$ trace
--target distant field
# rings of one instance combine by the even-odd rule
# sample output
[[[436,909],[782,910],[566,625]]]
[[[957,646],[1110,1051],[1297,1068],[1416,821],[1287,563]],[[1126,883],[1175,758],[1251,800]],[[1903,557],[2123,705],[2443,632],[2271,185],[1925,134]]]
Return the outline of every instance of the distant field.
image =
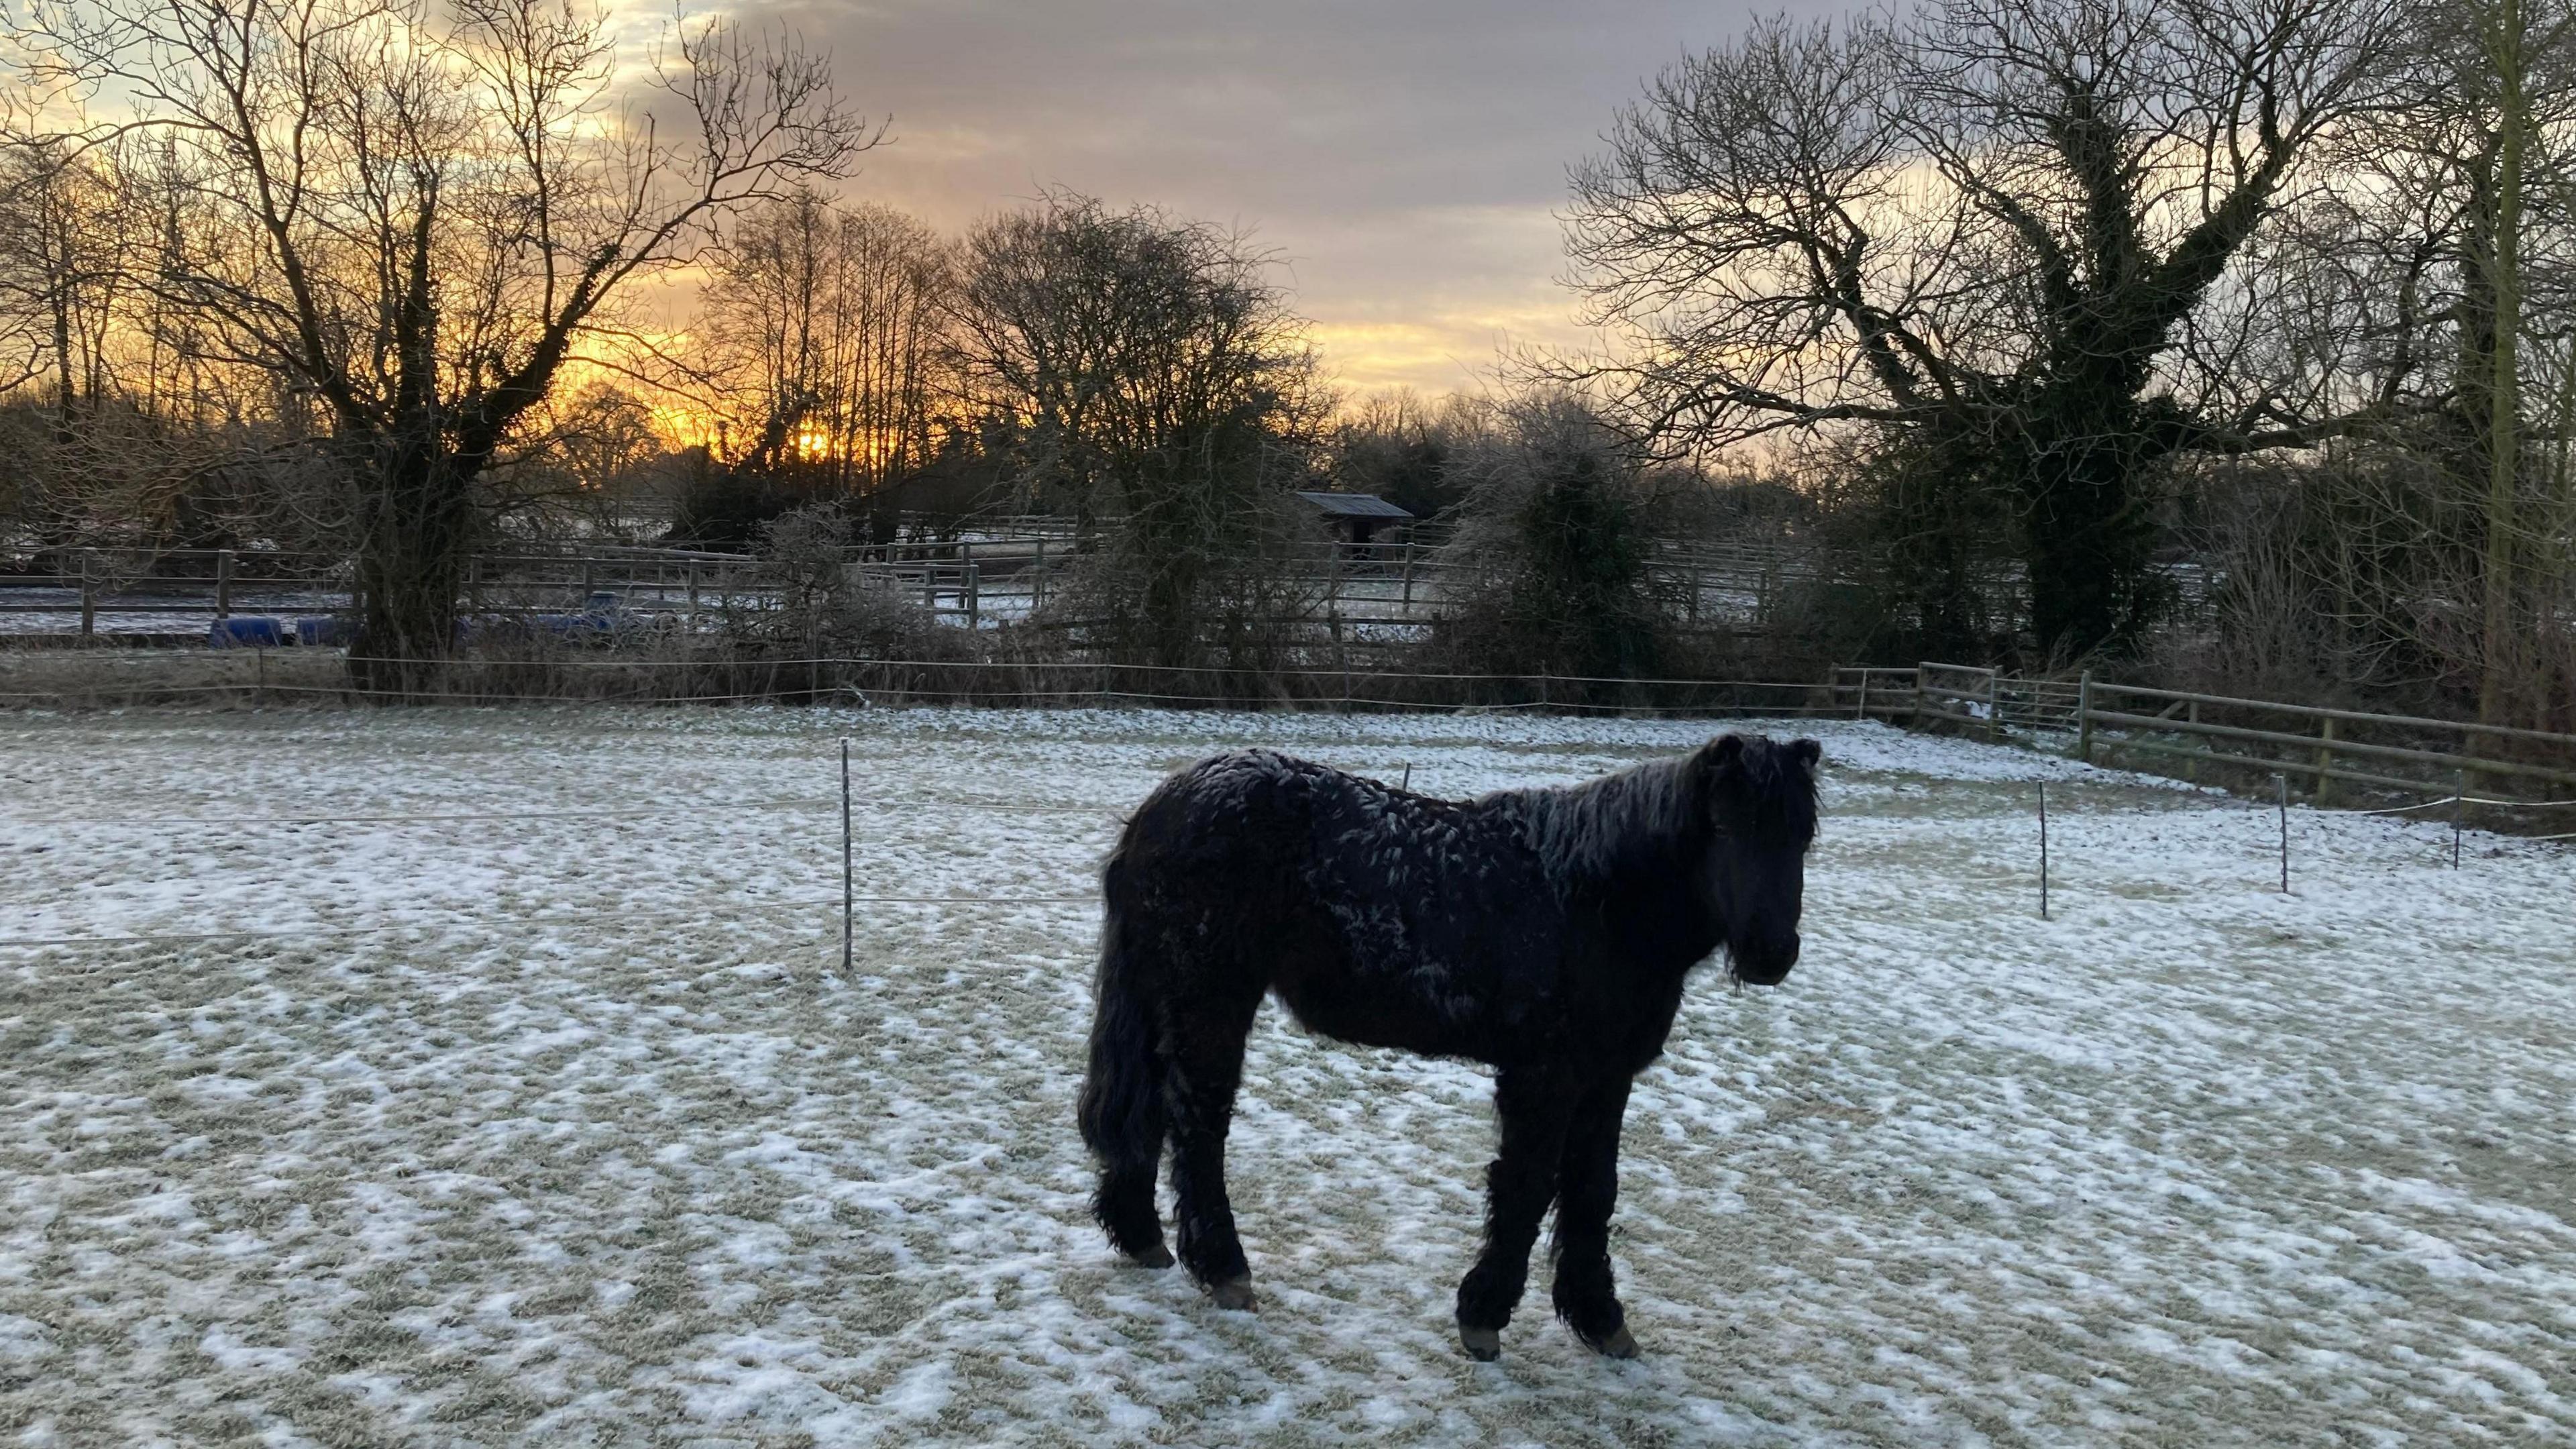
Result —
[[[1230,1157],[1263,1313],[1218,1313],[1179,1275],[1121,1267],[1083,1213],[1088,1171],[1071,1125],[1097,919],[1093,875],[1122,811],[1167,770],[1220,746],[1264,742],[1447,795],[1578,779],[1704,739],[1709,723],[1193,714],[463,709],[435,711],[0,715],[0,1441],[40,1444],[1901,1444],[2566,1442],[2576,1415],[2576,853],[2474,834],[2455,874],[2446,827],[2292,811],[2295,894],[2280,896],[2269,808],[2027,753],[1833,723],[1803,963],[1773,992],[1700,981],[1631,1109],[1615,1253],[1643,1361],[1598,1361],[1547,1317],[1543,1271],[1493,1366],[1457,1351],[1450,1296],[1471,1255],[1491,1131],[1484,1071],[1317,1042],[1264,1013]],[[854,742],[861,896],[1011,898],[863,906],[852,973],[839,972],[838,738]],[[2037,920],[2034,782],[2048,780],[2057,920]]]

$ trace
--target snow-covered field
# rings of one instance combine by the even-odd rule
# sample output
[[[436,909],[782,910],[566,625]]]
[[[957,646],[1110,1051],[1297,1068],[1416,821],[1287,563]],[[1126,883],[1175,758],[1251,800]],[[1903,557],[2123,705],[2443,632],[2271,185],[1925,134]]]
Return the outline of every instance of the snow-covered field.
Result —
[[[1231,1164],[1264,1312],[1219,1313],[1180,1276],[1122,1267],[1087,1221],[1071,1107],[1087,1010],[1094,868],[1125,808],[1164,771],[1221,745],[1266,742],[1447,794],[1579,778],[1698,742],[1707,724],[1474,717],[466,710],[447,712],[0,716],[0,1434],[6,1444],[839,1444],[2568,1443],[2576,1419],[2576,856],[2477,836],[2454,874],[2443,827],[2293,812],[2294,894],[2279,895],[2269,809],[2029,754],[1827,723],[1826,829],[1811,867],[1806,956],[1784,988],[1736,994],[1703,979],[1631,1110],[1615,1254],[1645,1360],[1599,1361],[1546,1316],[1543,1275],[1492,1366],[1457,1351],[1450,1295],[1471,1254],[1490,1128],[1481,1071],[1315,1042],[1267,1015],[1255,1041]],[[852,973],[838,969],[837,738],[853,740],[860,896],[983,898],[864,905]],[[2057,920],[2036,919],[2034,784],[2048,780]]]

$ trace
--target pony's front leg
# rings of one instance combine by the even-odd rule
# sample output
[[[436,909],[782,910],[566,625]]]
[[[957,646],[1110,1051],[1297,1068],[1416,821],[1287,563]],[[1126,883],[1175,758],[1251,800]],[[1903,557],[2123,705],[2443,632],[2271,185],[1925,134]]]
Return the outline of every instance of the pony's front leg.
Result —
[[[1555,1275],[1552,1294],[1556,1311],[1584,1343],[1615,1359],[1635,1357],[1639,1348],[1624,1322],[1624,1311],[1617,1298],[1608,1249],[1609,1222],[1615,1205],[1617,1154],[1631,1079],[1623,1076],[1591,1087],[1578,1102],[1562,1151],[1554,1241]]]
[[[1551,1077],[1506,1067],[1499,1075],[1496,1094],[1501,1140],[1498,1156],[1488,1168],[1488,1215],[1482,1252],[1457,1292],[1457,1317],[1463,1346],[1475,1359],[1491,1361],[1499,1356],[1500,1336],[1525,1289],[1529,1256],[1541,1221],[1554,1195],[1570,1105],[1561,1083]]]

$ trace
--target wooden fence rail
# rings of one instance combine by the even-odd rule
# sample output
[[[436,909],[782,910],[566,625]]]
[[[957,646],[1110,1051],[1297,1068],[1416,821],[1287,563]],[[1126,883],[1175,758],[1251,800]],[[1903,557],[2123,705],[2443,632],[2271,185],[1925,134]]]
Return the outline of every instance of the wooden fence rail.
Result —
[[[292,606],[305,614],[355,611],[355,566],[346,556],[69,548],[0,555],[0,614],[80,614],[82,637],[97,633],[99,615],[229,615],[248,594],[255,612],[275,611],[277,594],[314,595]],[[723,608],[752,609],[783,594],[775,565],[748,554],[587,543],[557,550],[521,544],[467,559],[458,602],[463,613],[500,615],[598,607],[600,594],[615,595],[614,606],[694,617],[711,599]],[[1001,619],[1028,619],[1062,594],[1065,571],[1098,558],[1064,535],[1043,533],[851,545],[841,555],[852,575],[886,583],[944,622],[977,628]],[[1290,621],[1323,626],[1433,626],[1486,590],[1485,566],[1413,540],[1320,547],[1311,556],[1284,563],[1273,585],[1296,602]],[[1756,549],[1658,548],[1646,563],[1652,581],[1685,631],[1738,629],[1757,624],[1798,570],[1795,557]]]
[[[2342,786],[2480,803],[2507,809],[2576,805],[2576,735],[2474,723],[2293,704],[2115,683],[2085,675],[2074,681],[2017,678],[1986,667],[1926,662],[1911,668],[1839,667],[1833,671],[1828,709],[1858,718],[1941,722],[1989,739],[2074,735],[2073,754],[2090,764],[2124,756],[2148,756],[2195,783],[2233,770],[2307,780],[2317,805],[2332,806]]]
[[[2542,795],[2552,788],[2576,792],[2576,735],[2483,724],[2236,698],[2094,680],[2084,677],[2077,754],[2090,763],[2098,751],[2133,751],[2184,761],[2186,777],[2198,779],[2203,766],[2255,770],[2311,779],[2317,804],[2333,804],[2339,783],[2441,796],[2482,789]],[[2496,800],[2503,805],[2555,804],[2550,798]],[[2397,773],[2399,766],[2419,767],[2419,774]]]
[[[1994,741],[2014,732],[2038,735],[2071,733],[2076,730],[2080,691],[2078,682],[2014,677],[1988,667],[1926,662],[1913,667],[1836,666],[1831,677],[1835,709],[1848,709],[1855,718],[1934,719],[1953,724]]]

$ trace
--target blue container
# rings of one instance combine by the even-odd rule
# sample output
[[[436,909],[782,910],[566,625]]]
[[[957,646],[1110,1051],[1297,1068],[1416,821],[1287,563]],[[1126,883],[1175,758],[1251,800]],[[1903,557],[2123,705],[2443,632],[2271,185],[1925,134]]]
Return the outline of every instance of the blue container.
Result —
[[[346,645],[354,633],[353,622],[339,615],[300,616],[293,620],[293,629],[298,645],[308,647]]]
[[[545,613],[532,616],[528,622],[533,630],[569,639],[585,639],[617,632],[625,626],[628,616],[623,613],[621,596],[611,591],[595,591],[587,596],[583,611],[574,613]]]
[[[278,647],[283,639],[281,620],[270,616],[232,616],[214,621],[209,632],[209,646],[215,648],[244,647]]]

